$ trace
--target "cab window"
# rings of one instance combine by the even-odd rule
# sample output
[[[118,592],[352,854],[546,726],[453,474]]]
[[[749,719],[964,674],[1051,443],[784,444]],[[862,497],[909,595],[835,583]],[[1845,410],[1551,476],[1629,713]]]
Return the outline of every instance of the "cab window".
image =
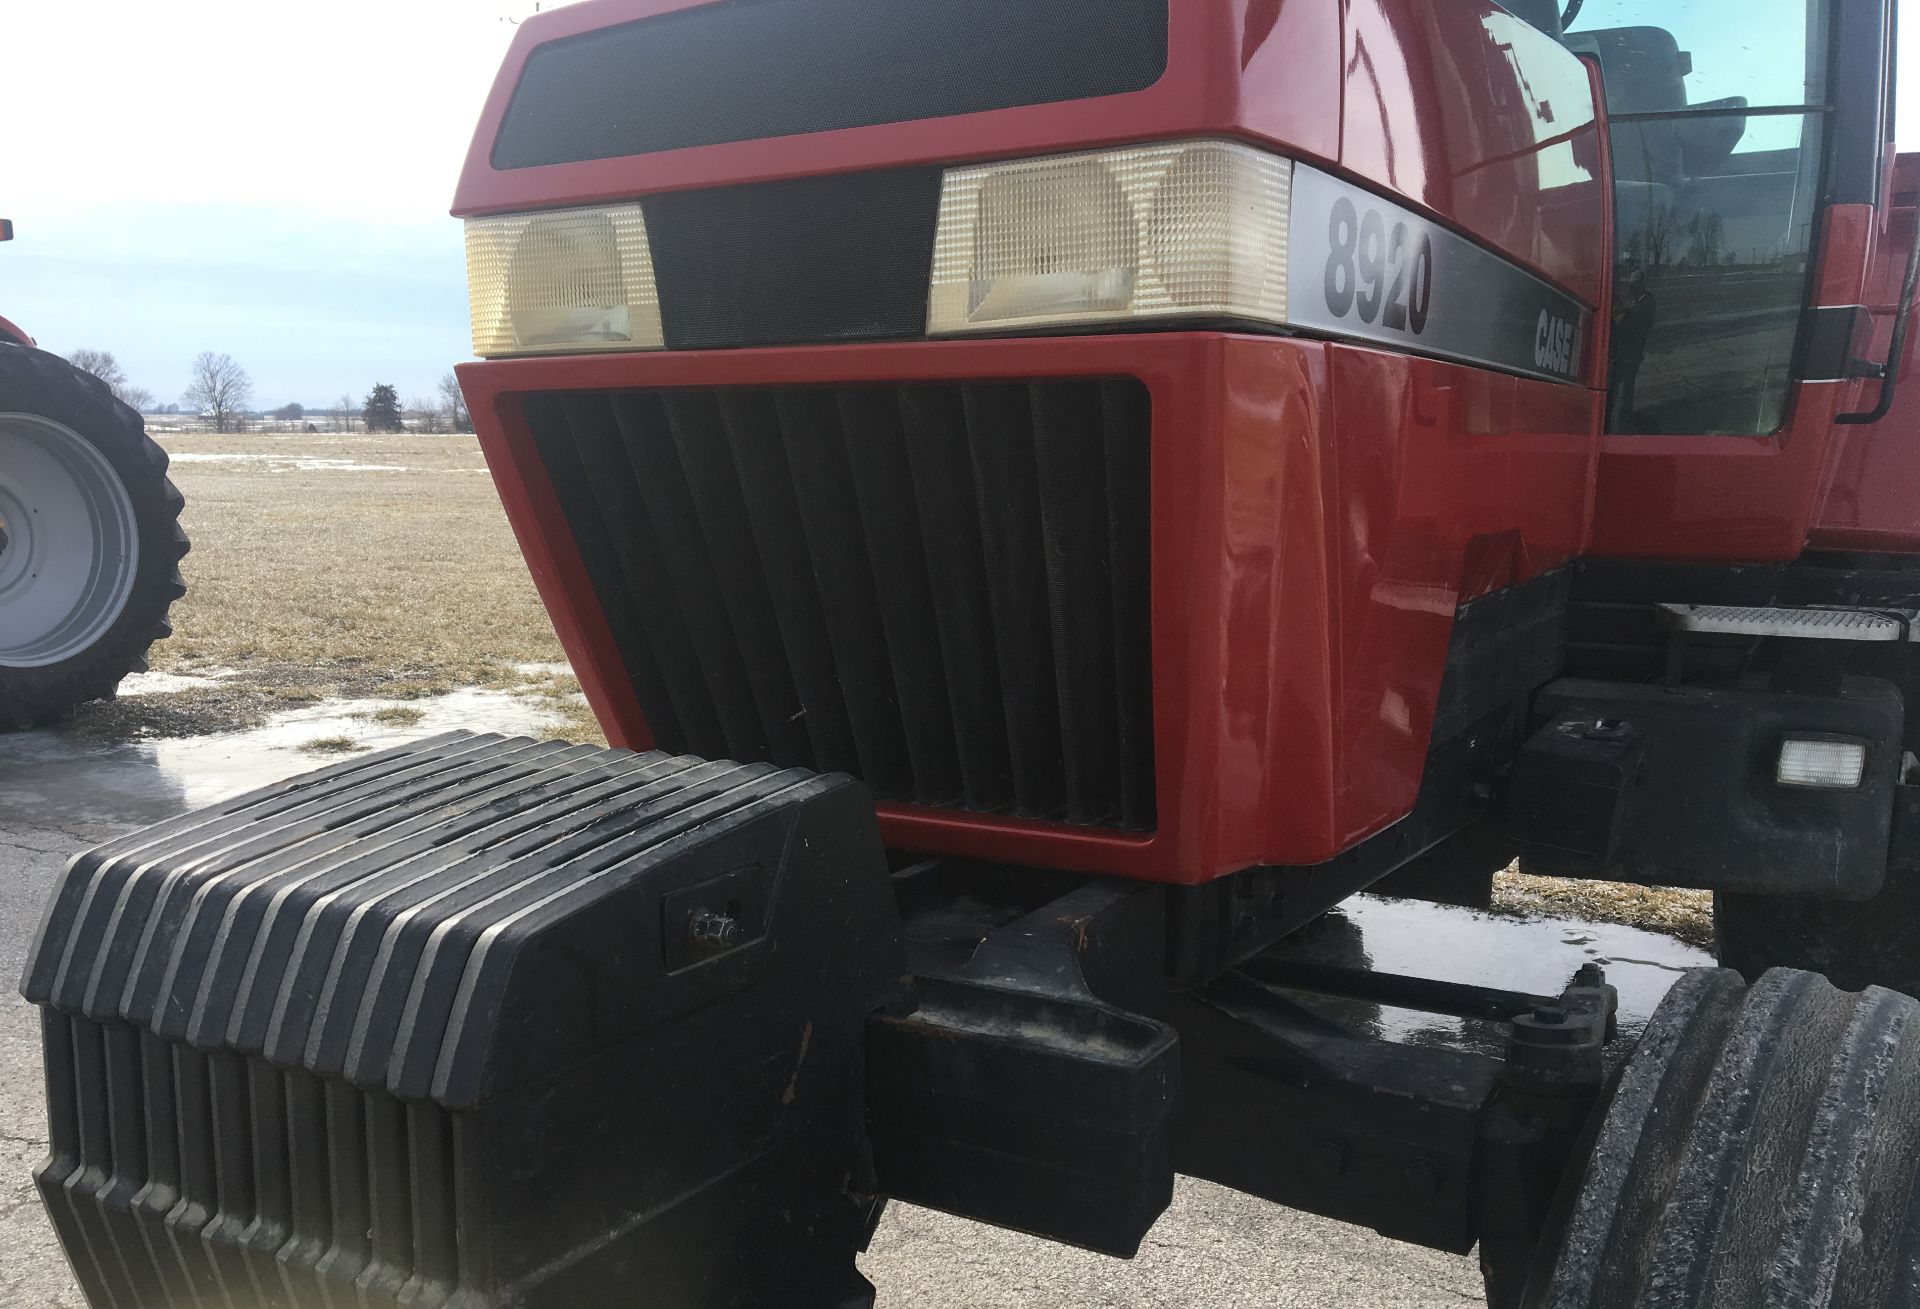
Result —
[[[1573,51],[1596,56],[1605,72],[1616,194],[1615,298],[1610,351],[1609,431],[1630,434],[1769,434],[1784,422],[1820,197],[1830,11],[1826,0],[1584,0],[1562,38]]]

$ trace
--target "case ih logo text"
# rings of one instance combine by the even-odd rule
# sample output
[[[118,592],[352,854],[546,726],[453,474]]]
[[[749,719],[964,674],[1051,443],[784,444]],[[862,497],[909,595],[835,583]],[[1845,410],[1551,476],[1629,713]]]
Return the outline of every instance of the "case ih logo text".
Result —
[[[1538,367],[1565,376],[1574,375],[1579,349],[1579,335],[1575,324],[1543,308],[1538,318],[1535,337],[1535,362]]]

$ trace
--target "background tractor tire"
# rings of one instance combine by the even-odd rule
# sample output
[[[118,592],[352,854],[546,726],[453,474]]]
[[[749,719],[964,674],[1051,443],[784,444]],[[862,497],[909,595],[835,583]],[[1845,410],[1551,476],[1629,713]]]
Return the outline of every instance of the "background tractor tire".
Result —
[[[1820,972],[1841,988],[1856,990],[1875,985],[1920,996],[1920,872],[1891,868],[1880,895],[1860,903],[1791,896],[1758,896],[1717,893],[1713,902],[1717,953],[1721,964],[1755,980],[1771,967],[1795,967]]]
[[[152,641],[170,634],[166,611],[185,590],[178,565],[189,544],[177,521],[183,500],[167,477],[168,456],[149,438],[139,414],[115,399],[103,382],[52,354],[0,341],[0,730],[31,727],[63,717],[82,702],[111,697],[124,675],[146,668],[145,655]]]
[[[1661,1005],[1625,1069],[1570,1202],[1557,1250],[1536,1275],[1525,1302],[1536,1309],[1901,1309],[1920,1303],[1920,1002],[1880,987],[1849,994],[1811,973],[1775,968],[1750,987],[1729,970],[1696,970],[1684,976]]]

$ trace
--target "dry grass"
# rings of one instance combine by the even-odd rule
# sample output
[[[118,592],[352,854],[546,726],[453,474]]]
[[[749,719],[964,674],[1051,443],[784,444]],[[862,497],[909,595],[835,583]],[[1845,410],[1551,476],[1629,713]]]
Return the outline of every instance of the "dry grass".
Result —
[[[521,689],[555,702],[577,690],[569,677],[538,674],[531,685],[516,664],[560,662],[564,658],[513,539],[474,439],[469,436],[312,436],[186,434],[161,437],[187,505],[182,520],[194,546],[183,565],[189,590],[170,615],[176,634],[153,649],[155,670],[187,674],[234,670],[217,686],[94,706],[83,713],[75,727],[99,739],[188,734],[250,726],[274,709],[344,696],[409,699],[471,685]],[[568,734],[582,740],[601,740],[588,714],[569,712]]]
[[[353,715],[360,720],[393,727],[409,727],[421,721],[425,716],[421,710],[406,705],[389,705],[364,713]]]
[[[326,755],[352,753],[366,748],[354,738],[346,735],[335,735],[312,739],[297,747],[301,752],[318,755]]]
[[[1714,950],[1711,892],[1529,876],[1510,870],[1495,877],[1493,911],[1529,916],[1570,914],[1594,921],[1616,923],[1664,933],[1707,951]]]

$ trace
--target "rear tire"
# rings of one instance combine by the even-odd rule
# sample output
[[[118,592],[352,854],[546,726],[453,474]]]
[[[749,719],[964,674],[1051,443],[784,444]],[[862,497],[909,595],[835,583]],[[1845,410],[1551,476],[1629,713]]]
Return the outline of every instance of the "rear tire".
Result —
[[[1846,994],[1811,973],[1775,968],[1749,988],[1730,970],[1697,970],[1686,975],[1663,1002],[1622,1076],[1578,1185],[1557,1252],[1535,1280],[1525,1303],[1538,1309],[1787,1309],[1906,1309],[1920,1300],[1920,1003],[1882,988]]]
[[[167,477],[168,457],[147,435],[140,414],[115,399],[103,382],[55,356],[23,345],[0,341],[0,440],[17,449],[10,468],[0,466],[0,597],[0,721],[0,730],[35,726],[64,716],[81,703],[110,697],[127,673],[142,670],[150,643],[170,634],[166,612],[185,589],[178,566],[189,545],[177,522],[183,500]],[[80,503],[99,516],[91,555],[77,554],[72,543],[89,533],[55,532],[86,516],[73,508]]]

